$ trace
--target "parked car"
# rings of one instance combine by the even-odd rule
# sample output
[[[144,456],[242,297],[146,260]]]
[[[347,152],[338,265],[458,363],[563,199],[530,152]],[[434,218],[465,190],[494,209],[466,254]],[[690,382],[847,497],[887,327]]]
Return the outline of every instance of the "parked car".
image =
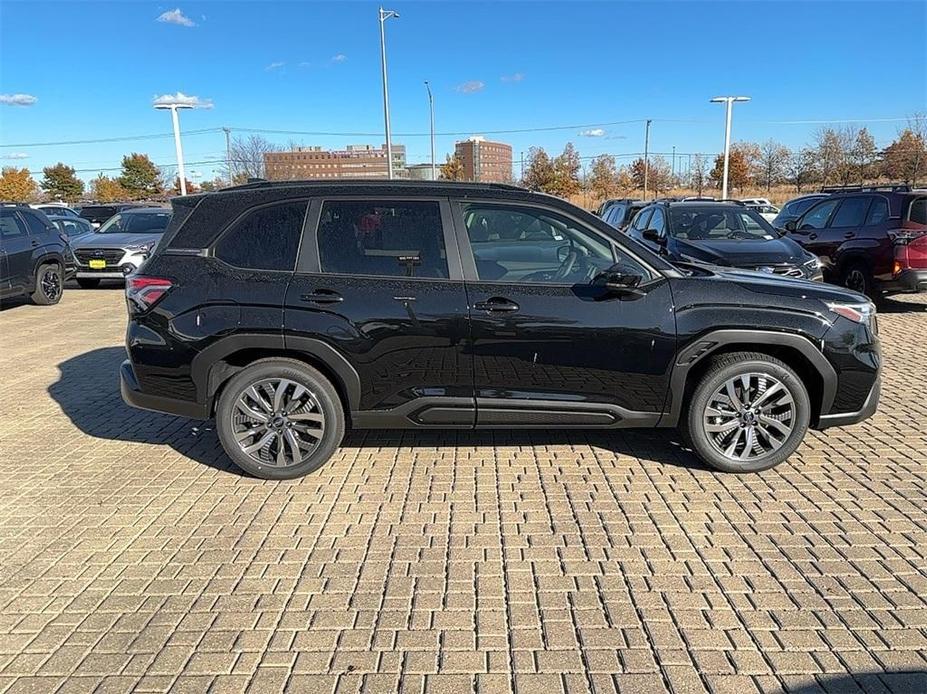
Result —
[[[80,216],[87,220],[96,228],[98,228],[116,214],[124,210],[135,208],[144,207],[145,205],[137,203],[119,203],[115,204],[85,204],[81,206],[80,212]]]
[[[32,208],[39,210],[49,216],[58,216],[79,217],[79,213],[64,203],[52,202],[54,203],[43,203],[30,205]]]
[[[190,417],[215,418],[218,437],[231,459],[248,473],[268,479],[295,478],[320,468],[339,447],[346,428],[605,428],[678,426],[698,457],[721,470],[742,472],[766,469],[789,457],[810,429],[860,422],[875,411],[879,395],[880,351],[873,306],[865,297],[841,288],[762,274],[675,266],[592,215],[558,198],[500,184],[385,181],[263,182],[173,199],[174,217],[152,257],[126,282],[128,358],[120,369],[122,395],[130,405]]]
[[[89,233],[93,233],[94,229],[88,221],[80,217],[74,217],[63,215],[46,215],[51,222],[57,227],[66,240],[66,246],[64,255],[66,267],[65,272],[65,279],[70,279],[75,276],[77,263],[71,245],[76,239]]]
[[[780,211],[781,210],[773,205],[768,205],[748,203],[744,203],[748,208],[753,210],[768,222],[772,222],[776,218]]]
[[[637,212],[645,207],[650,203],[640,200],[622,200],[608,206],[602,216],[603,220],[620,231],[625,229],[631,222]]]
[[[927,189],[914,190],[907,186],[857,187],[846,188],[819,201],[799,218],[786,224],[789,237],[820,258],[825,279],[876,298],[884,294],[927,291]]]
[[[78,284],[83,288],[96,288],[103,279],[122,279],[139,268],[157,244],[170,221],[172,214],[170,208],[127,208],[112,217],[92,234],[81,236],[72,244],[76,265],[76,276]]]
[[[780,210],[771,223],[774,228],[781,231],[785,229],[787,222],[797,219],[812,206],[819,201],[828,197],[828,193],[813,193],[800,196],[788,201]]]
[[[717,201],[689,201],[672,203],[655,203],[638,213],[627,232],[629,236],[672,261],[692,261],[811,280],[822,280],[820,264],[817,258],[791,239],[782,237],[756,211],[741,203]]]
[[[55,304],[60,301],[63,291],[65,268],[66,239],[41,211],[31,209],[28,205],[3,202],[0,206],[0,299],[28,295],[35,304],[46,305]]]
[[[740,201],[748,206],[771,206],[772,204],[770,200],[766,198],[755,197],[751,198],[742,198]]]

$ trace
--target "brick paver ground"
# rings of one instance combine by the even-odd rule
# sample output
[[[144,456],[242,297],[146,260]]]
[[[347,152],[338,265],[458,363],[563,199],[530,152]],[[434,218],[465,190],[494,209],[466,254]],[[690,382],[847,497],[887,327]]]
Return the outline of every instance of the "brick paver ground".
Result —
[[[789,463],[756,476],[719,475],[700,466],[664,433],[371,433],[351,435],[330,464],[310,478],[284,484],[246,478],[229,466],[210,427],[124,407],[115,382],[125,320],[120,290],[73,291],[57,307],[13,306],[0,314],[0,690],[7,692],[143,691],[448,692],[583,692],[927,692],[927,300],[902,299],[880,317],[887,366],[881,410],[866,424],[812,436]]]

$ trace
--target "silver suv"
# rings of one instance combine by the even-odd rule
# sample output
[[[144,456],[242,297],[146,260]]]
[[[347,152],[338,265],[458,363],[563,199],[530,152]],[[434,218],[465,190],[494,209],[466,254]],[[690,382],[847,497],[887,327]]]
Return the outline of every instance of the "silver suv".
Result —
[[[123,210],[109,219],[95,232],[81,237],[73,242],[72,248],[75,261],[77,283],[84,288],[94,288],[104,279],[121,280],[136,270],[154,249],[168,225],[172,215],[171,209],[155,207],[142,207]]]

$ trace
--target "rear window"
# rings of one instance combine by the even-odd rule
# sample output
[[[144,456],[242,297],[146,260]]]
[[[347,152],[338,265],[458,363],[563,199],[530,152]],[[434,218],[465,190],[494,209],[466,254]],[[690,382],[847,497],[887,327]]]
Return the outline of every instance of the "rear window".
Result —
[[[927,225],[927,198],[918,198],[911,203],[909,215],[909,220],[916,223]]]
[[[220,238],[215,249],[214,256],[232,266],[257,270],[294,271],[307,205],[306,201],[275,204],[255,209],[248,213]]]
[[[80,216],[92,222],[99,222],[104,221],[116,214],[117,211],[115,207],[109,206],[84,206],[81,210]]]

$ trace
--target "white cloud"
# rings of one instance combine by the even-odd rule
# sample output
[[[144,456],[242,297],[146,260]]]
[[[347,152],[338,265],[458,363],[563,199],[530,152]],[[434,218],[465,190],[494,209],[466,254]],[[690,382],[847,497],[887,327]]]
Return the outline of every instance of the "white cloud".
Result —
[[[459,85],[454,89],[461,93],[468,94],[481,91],[485,88],[485,84],[481,81],[477,80],[470,80]]]
[[[280,69],[284,67],[286,63],[283,61],[275,61],[266,66],[265,69],[267,71],[274,71]]]
[[[186,95],[179,91],[175,94],[166,94],[159,96],[155,96],[153,100],[153,105],[180,104],[187,105],[197,109],[211,110],[214,106],[212,99],[204,99],[197,96]]]
[[[603,128],[593,128],[591,129],[583,130],[578,133],[579,136],[588,137],[601,137],[605,136],[606,132]]]
[[[29,158],[30,154],[19,152],[12,152],[14,153],[3,154],[0,158],[8,160],[20,160]]]
[[[17,93],[18,94],[0,94],[0,104],[18,106],[30,106],[34,104],[39,100],[34,95]]]
[[[502,82],[507,83],[511,83],[520,82],[524,80],[524,74],[519,72],[509,75],[504,75],[500,78]]]
[[[339,53],[332,57],[331,60],[332,63],[342,63],[347,62],[348,58],[345,54]]]
[[[188,17],[184,15],[180,9],[176,8],[177,9],[169,10],[164,12],[155,19],[159,22],[174,24],[186,27],[191,27],[196,26],[196,23]]]
[[[311,67],[311,62],[307,61],[303,61],[299,63],[298,62],[298,67],[303,69]]]

